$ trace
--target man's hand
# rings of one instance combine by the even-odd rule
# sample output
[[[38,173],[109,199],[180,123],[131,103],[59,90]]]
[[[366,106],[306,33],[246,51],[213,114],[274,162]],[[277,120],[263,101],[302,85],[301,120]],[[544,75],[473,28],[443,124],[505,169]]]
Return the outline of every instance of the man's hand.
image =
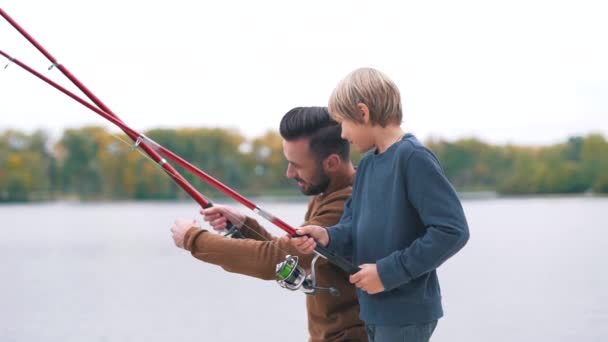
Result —
[[[350,276],[349,279],[352,284],[369,294],[374,294],[379,293],[385,290],[385,288],[380,278],[378,273],[376,264],[365,264],[358,266],[362,269],[360,271]]]
[[[177,219],[171,227],[171,231],[174,242],[176,246],[180,248],[184,248],[184,238],[186,233],[190,228],[195,227],[200,228],[200,226],[196,220],[190,219]]]
[[[302,237],[294,237],[286,236],[282,238],[284,241],[288,241],[297,251],[303,254],[309,254],[313,253],[314,249],[318,243],[323,246],[327,245],[329,241],[329,237],[326,229],[320,226],[308,225],[310,226],[303,226],[296,230],[297,235],[302,235]],[[303,236],[307,234],[311,236]]]
[[[214,230],[221,231],[225,229],[227,225],[228,220],[236,227],[240,229],[243,226],[246,216],[235,209],[227,206],[217,205],[212,206],[212,207],[200,210],[201,215],[203,215],[203,219],[211,225]]]

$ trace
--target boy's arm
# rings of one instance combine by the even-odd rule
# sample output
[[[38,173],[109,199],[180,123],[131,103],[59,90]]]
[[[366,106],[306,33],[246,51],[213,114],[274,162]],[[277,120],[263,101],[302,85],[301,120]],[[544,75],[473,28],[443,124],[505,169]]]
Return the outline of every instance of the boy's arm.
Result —
[[[346,192],[338,192],[332,193],[326,196],[314,212],[310,213],[310,205],[309,208],[309,213],[306,214],[307,219],[301,226],[314,225],[324,227],[331,227],[328,229],[335,229],[330,226],[335,226],[340,222],[344,212],[345,206],[345,202],[350,199],[350,191]],[[307,271],[310,267],[311,262],[314,256],[313,254],[307,254],[300,257],[300,262],[306,267]],[[328,262],[326,259],[322,258],[316,263],[319,264]],[[293,247],[290,243],[289,245],[293,250]]]
[[[327,247],[337,253],[338,255],[350,257],[353,253],[352,248],[352,215],[351,206],[352,198],[349,198],[344,205],[344,211],[340,220],[336,225],[326,228],[328,229],[329,241]]]
[[[436,158],[428,150],[415,150],[407,163],[406,177],[407,195],[409,200],[417,211],[420,218],[426,229],[425,233],[405,249],[396,251],[377,262],[378,273],[387,291],[396,287],[435,269],[457,252],[465,245],[469,238],[469,232],[468,227],[462,206],[456,192],[445,176]]]

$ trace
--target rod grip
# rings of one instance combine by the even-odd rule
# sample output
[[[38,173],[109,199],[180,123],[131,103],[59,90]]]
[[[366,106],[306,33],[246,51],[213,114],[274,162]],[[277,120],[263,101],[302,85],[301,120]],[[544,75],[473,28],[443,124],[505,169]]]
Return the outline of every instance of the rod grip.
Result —
[[[357,273],[361,270],[358,266],[355,266],[352,262],[341,256],[336,254],[335,252],[318,244],[314,249],[321,255],[350,275]]]
[[[226,233],[223,235],[225,236],[237,239],[244,239],[245,237],[239,228],[238,228],[229,220],[227,220],[225,229]],[[206,209],[214,206],[211,201],[208,201],[207,205],[202,208]]]

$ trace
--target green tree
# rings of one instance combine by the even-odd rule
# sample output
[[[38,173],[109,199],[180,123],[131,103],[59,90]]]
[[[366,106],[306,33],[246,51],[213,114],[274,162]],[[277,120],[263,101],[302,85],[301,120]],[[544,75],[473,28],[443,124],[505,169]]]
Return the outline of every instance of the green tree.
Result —
[[[0,137],[0,201],[21,201],[47,199],[51,196],[53,184],[51,178],[52,172],[52,158],[47,148],[48,137],[41,131],[37,131],[29,135],[18,131],[10,130],[3,133]]]
[[[57,146],[58,153],[60,156],[60,176],[61,190],[65,193],[79,196],[83,198],[94,198],[101,195],[103,187],[103,180],[99,155],[109,142],[109,137],[107,132],[104,128],[91,126],[80,129],[69,129],[65,131]]]

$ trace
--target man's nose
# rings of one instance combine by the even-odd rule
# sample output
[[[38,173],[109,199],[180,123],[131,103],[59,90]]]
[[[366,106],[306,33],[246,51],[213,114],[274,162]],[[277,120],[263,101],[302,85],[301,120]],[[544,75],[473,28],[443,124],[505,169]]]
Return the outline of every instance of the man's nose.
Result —
[[[294,169],[291,165],[292,164],[288,164],[286,171],[286,177],[290,179],[291,179],[295,178],[296,174],[295,170]]]

